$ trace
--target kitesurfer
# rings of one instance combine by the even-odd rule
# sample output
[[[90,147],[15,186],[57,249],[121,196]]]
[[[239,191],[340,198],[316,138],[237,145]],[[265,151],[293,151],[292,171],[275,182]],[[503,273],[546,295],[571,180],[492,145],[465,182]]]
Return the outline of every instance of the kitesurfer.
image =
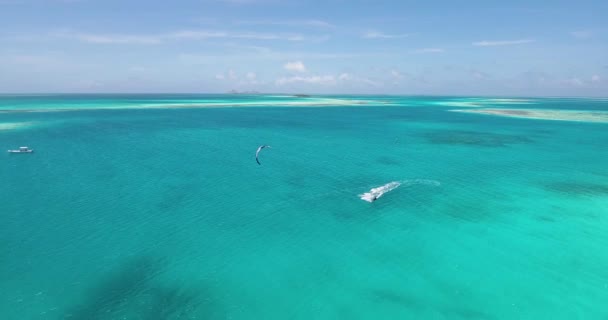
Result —
[[[261,164],[259,160],[259,154],[262,149],[267,148],[271,148],[271,147],[267,145],[263,145],[259,147],[258,148],[256,152],[256,163],[257,161],[258,165],[262,165]]]

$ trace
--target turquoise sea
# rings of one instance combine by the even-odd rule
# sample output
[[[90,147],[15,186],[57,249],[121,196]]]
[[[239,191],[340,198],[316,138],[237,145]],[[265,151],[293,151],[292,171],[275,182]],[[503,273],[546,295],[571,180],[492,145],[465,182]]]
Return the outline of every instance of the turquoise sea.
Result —
[[[0,164],[0,319],[547,319],[608,319],[608,122],[561,121],[451,112],[455,109],[490,108],[589,111],[608,111],[608,99],[574,98],[536,98],[508,99],[465,97],[199,95],[0,95],[0,146],[6,150],[29,145],[33,154],[1,154]],[[360,195],[395,181],[401,185],[370,203],[360,199]],[[262,144],[273,146],[260,152],[260,166],[255,162],[255,150]]]

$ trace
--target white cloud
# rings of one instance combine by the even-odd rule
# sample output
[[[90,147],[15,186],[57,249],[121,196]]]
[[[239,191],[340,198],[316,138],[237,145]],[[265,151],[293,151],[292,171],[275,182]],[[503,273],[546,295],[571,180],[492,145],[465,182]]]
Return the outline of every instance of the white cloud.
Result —
[[[487,73],[478,70],[472,69],[470,72],[471,76],[476,79],[483,80],[491,78],[491,76]]]
[[[592,35],[593,35],[591,31],[584,30],[581,30],[577,31],[573,31],[569,33],[572,36],[576,38],[582,39],[586,39],[592,37]]]
[[[183,40],[231,39],[268,40],[297,41],[313,40],[316,41],[329,39],[325,36],[313,38],[308,38],[298,34],[276,33],[237,32],[207,30],[183,30],[175,32],[159,34],[144,34],[140,35],[126,34],[106,34],[84,33],[68,31],[63,31],[52,33],[51,36],[78,40],[82,42],[98,44],[141,44],[146,45],[159,44],[170,41]]]
[[[338,79],[342,81],[347,81],[353,78],[352,77],[349,73],[343,73],[339,75]]]
[[[284,69],[289,70],[287,71],[302,72],[306,72],[306,68],[302,61],[294,61],[292,62],[288,62],[284,65]]]
[[[3,63],[14,64],[34,65],[38,66],[43,65],[51,65],[57,63],[57,59],[50,56],[42,55],[20,54],[17,55],[13,55],[7,56],[0,55],[0,59]]]
[[[383,85],[380,83],[365,77],[362,77],[348,73],[343,73],[338,76],[338,80],[344,82],[349,82],[354,83],[365,84],[366,86],[370,86],[379,87]]]
[[[320,20],[316,20],[313,19],[309,20],[290,20],[280,21],[262,20],[240,21],[236,22],[237,24],[246,25],[264,25],[285,26],[301,27],[300,26],[306,27],[329,28],[334,27],[333,25],[327,22]]]
[[[398,79],[403,78],[403,75],[397,70],[391,70],[390,72],[391,76]]]
[[[308,20],[304,22],[304,25],[319,27],[326,27],[324,28],[334,27],[333,25],[327,22],[319,20]]]
[[[264,83],[263,81],[259,81],[256,73],[252,72],[248,72],[242,75],[241,75],[231,69],[227,71],[216,75],[215,74],[215,79],[221,81],[229,81],[230,85],[239,87],[240,86],[260,85]]]
[[[303,59],[320,60],[338,60],[342,61],[359,57],[367,57],[380,59],[392,56],[390,53],[367,53],[337,52],[333,53],[329,52],[299,51],[276,51],[272,49],[263,47],[235,45],[225,46],[231,50],[220,53],[199,52],[193,53],[181,53],[177,54],[177,59],[183,63],[190,64],[207,64],[211,61],[224,63],[227,65],[231,65],[236,62],[250,61],[254,61],[258,62],[262,60],[272,63],[276,63],[276,61],[288,61],[296,57]]]
[[[83,42],[99,44],[158,44],[162,42],[162,38],[158,36],[132,35],[114,35],[92,34],[84,34],[76,33],[72,34],[68,33],[58,34],[62,37],[73,38],[79,40]]]
[[[381,87],[383,86],[382,82],[380,82],[365,78],[361,78],[360,81],[367,85],[377,87]]]
[[[379,82],[372,80],[368,78],[360,77],[356,78],[355,81],[357,81],[366,85],[371,86],[377,87],[381,87],[383,86],[381,82]]]
[[[143,73],[149,71],[148,68],[143,67],[139,66],[133,66],[129,68],[128,67],[128,71],[136,73]]]
[[[407,34],[386,34],[381,32],[375,31],[368,31],[363,34],[362,37],[368,39],[385,39],[402,38],[410,36]]]
[[[277,79],[276,84],[279,85],[284,85],[294,83],[306,83],[320,85],[332,85],[336,84],[336,78],[332,75],[324,75],[320,76],[300,76],[284,77]]]
[[[501,46],[514,45],[530,43],[535,42],[535,40],[529,39],[522,39],[518,40],[510,40],[490,41],[485,41],[473,42],[472,45],[475,46],[480,46],[484,47],[489,46]]]
[[[19,0],[0,0],[0,5],[19,5],[36,4],[36,2],[43,2],[43,1]],[[49,3],[56,4],[54,3],[61,4],[67,4],[83,2],[85,0],[48,0],[49,1],[44,1]]]
[[[103,89],[107,85],[103,82],[98,80],[93,80],[81,79],[71,85],[77,90],[82,90],[86,91],[97,90]]]
[[[215,1],[229,4],[238,5],[249,5],[258,4],[266,2],[270,2],[272,1],[253,0],[215,0]]]
[[[566,82],[571,85],[574,86],[579,87],[584,86],[584,82],[580,79],[576,77],[569,79]]]
[[[233,4],[249,4],[257,2],[254,0],[219,0],[219,2],[223,2]]]
[[[259,40],[277,40],[300,41],[305,40],[305,37],[298,34],[285,34],[267,33],[245,32],[232,32],[220,31],[198,30],[185,30],[167,34],[161,37],[163,38],[170,39],[198,39],[221,38],[246,39]]]
[[[183,30],[162,36],[160,36],[164,38],[185,39],[198,39],[219,38],[224,38],[229,36],[226,32],[218,31],[194,30]]]
[[[544,88],[549,89],[549,88],[562,90],[559,94],[564,94],[564,90],[573,89],[583,89],[598,88],[599,85],[603,83],[603,79],[600,75],[596,74],[586,77],[577,76],[563,77],[555,74],[540,72],[527,71],[521,74],[520,78],[516,80],[518,83],[523,84],[529,87],[532,86],[537,89]]]
[[[228,78],[233,80],[237,79],[238,76],[237,75],[235,71],[233,70],[229,70],[228,73]]]
[[[421,48],[423,49],[418,49],[413,51],[413,53],[417,53],[421,54],[428,53],[442,53],[446,50],[439,48]]]
[[[215,77],[215,79],[220,80],[237,80],[239,77],[235,71],[231,69],[227,71],[228,72],[217,74]]]

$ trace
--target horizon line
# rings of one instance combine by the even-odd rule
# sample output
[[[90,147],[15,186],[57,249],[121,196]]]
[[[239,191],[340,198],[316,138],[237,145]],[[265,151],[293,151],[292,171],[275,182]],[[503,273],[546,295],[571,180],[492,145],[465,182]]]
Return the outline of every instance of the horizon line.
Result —
[[[483,94],[429,94],[405,93],[401,94],[397,93],[304,93],[300,92],[296,93],[276,92],[251,92],[245,91],[243,92],[18,92],[0,92],[0,96],[9,96],[58,95],[263,95],[286,95],[333,96],[391,96],[412,97],[416,96],[433,97],[499,97],[522,98],[604,98],[608,99],[608,96],[593,96],[557,95],[515,95]]]

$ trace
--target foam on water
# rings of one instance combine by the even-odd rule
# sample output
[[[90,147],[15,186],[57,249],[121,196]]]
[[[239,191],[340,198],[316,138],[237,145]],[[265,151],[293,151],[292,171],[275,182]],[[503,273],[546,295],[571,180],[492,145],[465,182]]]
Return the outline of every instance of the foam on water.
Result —
[[[398,181],[394,181],[379,187],[373,188],[368,192],[360,195],[360,198],[365,201],[369,202],[373,202],[375,200],[379,198],[384,194],[393,190],[397,188],[402,184]]]

